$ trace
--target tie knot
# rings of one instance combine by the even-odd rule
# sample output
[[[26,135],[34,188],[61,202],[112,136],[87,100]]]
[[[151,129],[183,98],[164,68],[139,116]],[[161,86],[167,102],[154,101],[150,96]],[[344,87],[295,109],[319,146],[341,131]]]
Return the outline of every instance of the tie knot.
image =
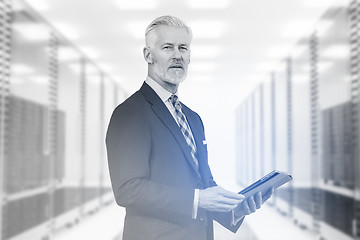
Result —
[[[176,109],[182,108],[181,107],[181,105],[177,95],[171,95],[169,98],[169,100]]]

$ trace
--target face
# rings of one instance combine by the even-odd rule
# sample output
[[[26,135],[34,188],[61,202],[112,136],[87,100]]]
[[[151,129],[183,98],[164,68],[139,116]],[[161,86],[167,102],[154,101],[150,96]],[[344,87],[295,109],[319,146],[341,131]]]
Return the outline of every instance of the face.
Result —
[[[186,79],[188,65],[190,61],[190,36],[186,28],[167,26],[159,26],[153,30],[153,38],[148,50],[148,54],[145,54],[145,58],[149,63],[149,70],[152,72],[154,80],[158,80],[177,85]]]

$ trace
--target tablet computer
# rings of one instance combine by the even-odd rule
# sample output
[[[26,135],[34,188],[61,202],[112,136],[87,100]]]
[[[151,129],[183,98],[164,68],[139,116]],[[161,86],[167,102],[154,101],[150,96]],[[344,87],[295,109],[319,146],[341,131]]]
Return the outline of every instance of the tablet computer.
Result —
[[[244,195],[246,198],[251,196],[257,193],[257,192],[261,192],[262,194],[263,195],[267,193],[271,188],[275,189],[288,182],[292,180],[292,176],[289,174],[285,172],[274,170],[260,179],[255,182],[247,187],[238,193]]]

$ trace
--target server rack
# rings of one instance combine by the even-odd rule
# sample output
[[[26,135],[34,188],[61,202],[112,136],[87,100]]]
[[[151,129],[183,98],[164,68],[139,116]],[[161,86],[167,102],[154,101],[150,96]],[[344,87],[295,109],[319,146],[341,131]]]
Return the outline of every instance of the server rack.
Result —
[[[54,216],[56,217],[55,226],[55,230],[66,224],[72,224],[81,218],[81,206],[83,191],[81,187],[82,170],[82,152],[85,150],[81,148],[84,145],[81,132],[83,132],[81,122],[83,118],[84,110],[82,107],[83,102],[82,98],[84,89],[81,89],[84,85],[83,81],[85,77],[84,68],[85,61],[82,60],[82,56],[76,51],[71,51],[72,55],[71,61],[63,56],[63,51],[70,51],[71,47],[65,42],[59,42],[59,71],[58,82],[59,86],[58,101],[58,108],[66,112],[65,120],[66,124],[65,131],[64,175],[56,185],[55,196],[56,196]]]
[[[241,123],[236,126],[237,136],[236,134],[237,146],[237,159],[238,157],[237,166],[238,171],[237,179],[238,183],[243,186],[246,186],[266,173],[271,171],[272,168],[265,159],[271,159],[271,148],[264,149],[268,146],[265,142],[271,142],[271,114],[269,110],[265,115],[264,111],[269,109],[263,106],[270,104],[270,82],[268,81],[266,87],[266,91],[264,85],[260,85],[255,91],[251,93],[251,97],[247,99],[237,108],[236,113],[237,122]]]
[[[360,104],[359,99],[359,85],[360,81],[359,76],[359,70],[360,64],[359,60],[360,42],[359,36],[360,18],[360,2],[357,0],[352,0],[349,7],[350,36],[350,47],[351,51],[350,56],[351,87],[351,107],[352,125],[353,129],[352,134],[352,144],[353,156],[355,164],[354,168],[355,176],[354,178],[355,182],[355,210],[353,224],[352,223],[353,230],[353,234],[355,239],[360,239],[360,177],[358,173],[360,169],[360,162],[359,151],[360,147],[359,134],[359,108]]]
[[[273,129],[272,116],[271,106],[272,100],[271,102],[272,97],[271,92],[272,94],[272,82],[270,81],[270,77],[269,75],[269,79],[263,83],[262,88],[262,96],[263,94],[262,101],[262,106],[263,138],[263,157],[264,157],[262,166],[263,172],[262,176],[265,174],[270,172],[274,169],[273,165],[273,161],[272,140],[272,133]]]
[[[5,150],[6,146],[5,139],[6,137],[5,132],[6,128],[8,104],[8,100],[10,84],[10,63],[11,35],[11,0],[1,1],[0,22],[0,37],[2,40],[0,43],[0,69],[1,67],[0,76],[0,176],[3,176],[5,172],[4,166]],[[2,217],[4,213],[3,207],[5,203],[4,199],[6,195],[3,191],[5,183],[4,184],[4,179],[0,177],[0,239],[4,238],[3,237],[3,225],[4,221]]]
[[[105,132],[112,110],[127,94],[108,76],[25,3],[20,0],[0,0],[1,67],[0,72],[0,194],[0,239],[35,239],[50,238],[58,231],[67,225],[75,223],[88,214],[96,211],[104,205],[112,201],[112,196],[106,163],[106,158],[104,140]],[[27,28],[33,27],[42,31],[36,34],[28,34]],[[69,51],[73,54],[62,54]],[[87,97],[89,93],[93,98]]]
[[[245,122],[245,139],[246,143],[245,148],[245,158],[246,160],[244,161],[245,177],[245,187],[251,180],[251,176],[249,171],[250,167],[249,168],[251,156],[251,129],[250,125],[251,123],[250,114],[251,110],[250,106],[250,99],[252,98],[250,98],[245,101],[245,119],[244,124]]]
[[[309,61],[310,57],[309,38],[304,38],[296,45],[291,55],[292,81],[293,89],[292,93],[293,97],[292,101],[293,127],[293,144],[292,160],[293,166],[291,171],[295,180],[293,188],[294,199],[293,206],[293,213],[294,221],[302,228],[312,229],[312,224],[313,220],[312,215],[312,207],[311,194],[312,190],[311,173],[310,169],[312,165],[311,156],[311,142],[310,91],[310,65]]]
[[[360,6],[358,0],[353,0],[347,8],[341,7],[332,7],[325,13],[316,26],[313,34],[300,40],[297,46],[290,54],[285,63],[286,67],[275,69],[269,76],[272,80],[270,90],[264,89],[264,98],[270,91],[271,105],[264,104],[263,115],[265,120],[270,110],[271,114],[271,131],[267,130],[266,123],[264,130],[264,152],[270,149],[274,156],[266,165],[289,171],[294,175],[294,180],[285,196],[281,191],[277,191],[274,199],[275,205],[283,213],[289,214],[295,222],[303,228],[307,228],[317,233],[319,238],[328,240],[343,239],[359,239],[359,201],[359,176],[358,172],[360,164],[359,157],[359,131],[358,126],[359,112],[359,26]],[[253,161],[250,156],[246,161]],[[246,100],[252,98],[252,93]],[[280,105],[287,102],[287,106]],[[269,138],[266,133],[271,133]]]
[[[252,173],[252,182],[256,181],[260,176],[261,169],[260,162],[260,150],[261,152],[260,139],[260,91],[258,87],[253,93],[252,112],[252,119],[253,127],[252,125],[253,133],[253,156],[253,164],[251,169]]]
[[[248,153],[248,142],[247,135],[248,137],[247,118],[247,104],[248,103],[244,102],[242,108],[242,127],[240,127],[244,130],[242,131],[243,135],[241,138],[242,138],[243,146],[241,147],[243,151],[242,158],[241,166],[242,168],[241,170],[243,175],[241,177],[241,185],[246,186],[248,180],[247,171]]]
[[[275,77],[275,92],[276,90],[275,101],[276,107],[275,116],[277,124],[276,133],[276,143],[275,141],[276,153],[275,157],[276,165],[276,169],[282,171],[289,172],[289,144],[290,144],[288,135],[291,125],[289,125],[289,115],[288,106],[289,102],[288,91],[289,91],[288,70],[289,66],[288,61],[284,60],[280,62],[280,63],[274,73]],[[290,195],[289,184],[287,186],[277,191],[276,198],[276,207],[282,214],[289,215],[291,211],[290,199]]]
[[[246,186],[245,179],[245,171],[244,164],[246,160],[245,157],[245,131],[244,124],[237,124],[236,127],[236,145],[238,146],[236,151],[236,155],[237,161],[236,160],[238,175],[237,173],[236,179],[238,184],[242,186]],[[244,117],[245,113],[244,108],[244,103],[237,108],[236,113],[236,121],[239,122],[244,123],[245,119]]]
[[[255,143],[256,141],[255,128],[256,130],[255,121],[255,100],[254,93],[252,93],[249,100],[248,111],[248,115],[249,133],[248,137],[249,143],[248,147],[249,149],[249,155],[248,155],[251,160],[252,161],[248,161],[248,170],[249,178],[247,179],[250,179],[249,183],[254,182],[256,178],[255,173],[255,167],[256,151],[256,147]]]
[[[105,136],[105,131],[109,123],[111,115],[113,111],[115,106],[117,105],[127,97],[126,92],[122,90],[119,89],[121,89],[117,84],[117,83],[113,81],[108,81],[110,80],[107,76],[105,79],[105,83],[104,87],[106,95],[104,109],[105,115],[104,113],[104,118],[105,126],[103,129],[103,133]],[[105,145],[102,145],[104,154],[103,157],[103,163],[105,163],[103,166],[103,170],[102,174],[103,176],[102,181],[104,185],[102,186],[111,186],[111,184],[109,174],[108,165],[107,159],[105,155],[106,154]],[[113,197],[111,194],[109,195],[103,195],[104,197],[103,201],[106,202],[112,201]],[[107,191],[111,190],[109,187],[108,189],[103,189]],[[103,140],[102,143],[104,143]]]
[[[350,30],[350,26],[348,16],[348,9],[345,8],[331,9],[324,15],[323,19],[327,19],[331,18],[332,24],[326,31],[317,30],[316,38],[317,46],[317,64],[319,88],[318,87],[319,125],[319,147],[323,150],[319,156],[319,161],[320,165],[318,173],[319,178],[318,180],[322,211],[320,218],[320,234],[327,239],[349,239],[353,238],[352,222],[353,222],[355,209],[354,192],[354,159],[352,149],[352,133],[350,70],[350,48],[349,44]],[[333,54],[333,48],[343,46],[342,54]]]
[[[255,116],[254,120],[255,138],[255,149],[256,155],[254,161],[254,169],[253,169],[255,181],[261,177],[263,173],[263,157],[264,159],[263,150],[264,152],[263,145],[263,110],[262,112],[263,97],[262,84],[261,86],[260,84],[254,93],[254,108]]]

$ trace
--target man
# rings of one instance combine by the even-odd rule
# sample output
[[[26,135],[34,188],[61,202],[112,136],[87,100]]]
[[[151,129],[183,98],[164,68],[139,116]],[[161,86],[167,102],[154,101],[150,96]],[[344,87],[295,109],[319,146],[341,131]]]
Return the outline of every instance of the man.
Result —
[[[123,236],[123,240],[208,240],[213,239],[213,219],[235,233],[243,221],[244,216],[249,214],[260,208],[261,204],[271,196],[272,192],[263,197],[259,194],[246,200],[242,195],[230,192],[216,185],[208,165],[207,148],[202,121],[198,115],[186,106],[179,102],[177,92],[179,85],[186,77],[190,56],[191,30],[181,20],[171,16],[164,16],[156,19],[149,25],[146,31],[146,46],[143,51],[145,59],[148,65],[148,75],[140,90],[135,93],[115,109],[111,118],[107,133],[106,142],[111,180],[116,202],[126,208],[126,213]]]

